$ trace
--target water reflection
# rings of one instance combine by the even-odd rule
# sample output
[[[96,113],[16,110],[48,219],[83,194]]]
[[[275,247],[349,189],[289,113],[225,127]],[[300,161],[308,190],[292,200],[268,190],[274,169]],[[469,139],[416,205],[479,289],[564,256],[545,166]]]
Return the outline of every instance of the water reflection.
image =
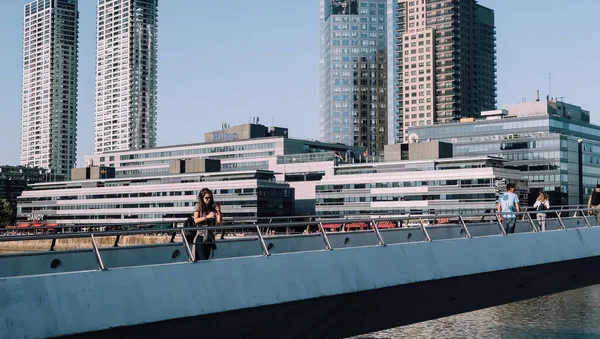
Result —
[[[363,339],[372,338],[600,338],[600,285],[538,298],[463,314],[392,329],[355,337]]]

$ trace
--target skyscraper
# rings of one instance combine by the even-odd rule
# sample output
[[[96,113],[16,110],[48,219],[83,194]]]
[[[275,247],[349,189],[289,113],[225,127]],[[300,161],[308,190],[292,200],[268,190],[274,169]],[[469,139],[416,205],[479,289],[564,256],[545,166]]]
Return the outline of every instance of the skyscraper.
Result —
[[[78,0],[36,0],[25,4],[24,9],[23,61],[21,144],[20,164],[26,166],[36,166],[49,169],[55,174],[70,176],[70,172],[76,163],[77,133],[77,75],[78,53]]]
[[[496,104],[496,70],[494,14],[492,10],[477,4],[477,0],[388,0],[388,43],[390,47],[388,51],[389,105],[389,121],[390,137],[396,142],[408,141],[406,127],[448,122],[466,117],[476,117],[481,111],[494,109]]]
[[[95,114],[95,153],[118,150],[154,147],[156,143],[157,97],[157,38],[158,0],[98,0],[97,17],[96,105]]]
[[[320,138],[325,141],[365,147],[370,155],[380,155],[387,142],[387,64],[386,41],[386,0],[320,0],[321,44],[320,124]]]

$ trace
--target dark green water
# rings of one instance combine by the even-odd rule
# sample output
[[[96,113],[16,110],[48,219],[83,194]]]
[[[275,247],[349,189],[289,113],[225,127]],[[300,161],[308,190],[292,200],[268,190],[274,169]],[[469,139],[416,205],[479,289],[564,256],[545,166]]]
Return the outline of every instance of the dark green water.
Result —
[[[600,285],[581,289],[491,308],[420,323],[355,337],[363,339],[370,338],[586,338],[600,338]]]

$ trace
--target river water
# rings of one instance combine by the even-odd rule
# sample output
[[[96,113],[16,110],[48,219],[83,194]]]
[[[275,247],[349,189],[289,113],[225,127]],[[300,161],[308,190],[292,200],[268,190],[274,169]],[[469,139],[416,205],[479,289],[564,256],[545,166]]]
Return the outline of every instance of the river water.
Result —
[[[600,338],[600,286],[585,288],[486,309],[373,333],[356,337],[361,339],[376,338],[512,338]]]

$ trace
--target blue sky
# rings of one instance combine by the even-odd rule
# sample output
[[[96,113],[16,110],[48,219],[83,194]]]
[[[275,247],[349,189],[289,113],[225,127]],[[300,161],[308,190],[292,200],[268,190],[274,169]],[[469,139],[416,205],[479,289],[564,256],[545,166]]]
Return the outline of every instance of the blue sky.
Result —
[[[237,0],[219,1],[197,0],[162,0],[159,6],[158,145],[203,142],[204,133],[220,128],[222,121],[233,125],[248,122],[251,116],[258,116],[263,124],[289,127],[291,136],[317,139],[319,115],[319,30],[318,0]],[[593,123],[600,123],[600,102],[595,96],[600,90],[598,83],[600,46],[595,30],[596,15],[600,10],[600,0],[479,0],[480,4],[494,9],[496,17],[498,61],[498,105],[534,99],[537,88],[543,98],[549,91],[548,71],[552,71],[552,95],[590,110]],[[18,165],[20,139],[22,10],[26,0],[3,0],[0,6],[0,44],[3,48],[0,58],[0,113],[2,129],[0,133],[0,164]],[[82,165],[83,155],[93,153],[95,34],[95,0],[80,0],[78,166]]]

